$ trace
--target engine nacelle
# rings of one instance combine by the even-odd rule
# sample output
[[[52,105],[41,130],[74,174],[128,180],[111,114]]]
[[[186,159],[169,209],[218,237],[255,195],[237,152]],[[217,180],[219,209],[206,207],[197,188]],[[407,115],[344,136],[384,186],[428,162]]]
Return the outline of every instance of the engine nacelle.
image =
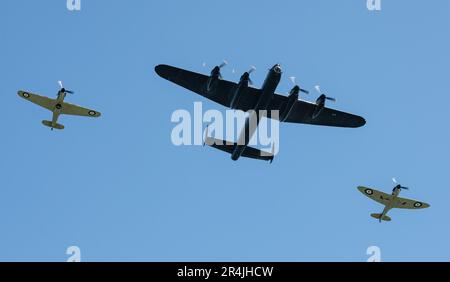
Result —
[[[312,115],[312,119],[314,119],[318,117],[321,113],[323,110],[325,106],[325,104],[327,97],[323,94],[321,95],[320,95],[316,101],[316,106],[314,111]]]
[[[282,108],[280,112],[280,121],[283,122],[288,118],[293,109],[295,105],[298,100],[299,94],[300,89],[299,86],[295,86],[290,92],[290,93],[286,102]]]
[[[233,95],[232,94],[232,99],[230,104],[230,108],[232,109],[236,109],[238,106],[240,97],[241,97],[243,92],[249,85],[249,83],[250,79],[248,71],[241,76],[240,81]]]
[[[319,106],[323,106],[325,105],[326,97],[324,94],[321,94],[316,100],[316,105]]]
[[[216,87],[221,76],[220,71],[220,69],[217,65],[211,72],[211,74],[206,84],[206,90],[208,93],[213,91]]]

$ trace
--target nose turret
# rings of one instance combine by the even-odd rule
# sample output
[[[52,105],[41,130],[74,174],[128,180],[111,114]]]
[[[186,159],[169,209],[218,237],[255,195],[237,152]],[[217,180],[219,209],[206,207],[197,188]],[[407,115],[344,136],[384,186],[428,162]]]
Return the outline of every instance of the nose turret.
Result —
[[[276,64],[272,69],[275,73],[280,74],[282,73],[282,69],[280,64]]]

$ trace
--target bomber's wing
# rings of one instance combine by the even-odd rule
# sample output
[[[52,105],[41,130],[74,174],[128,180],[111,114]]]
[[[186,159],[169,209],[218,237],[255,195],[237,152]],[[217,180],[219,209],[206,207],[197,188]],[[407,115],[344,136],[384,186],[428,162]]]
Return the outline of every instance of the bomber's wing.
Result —
[[[64,102],[61,109],[61,114],[70,115],[82,116],[93,117],[98,117],[102,114],[101,113],[97,111],[85,108],[72,104]]]
[[[55,104],[55,100],[53,99],[28,92],[24,91],[18,91],[18,95],[23,98],[33,103],[38,105],[51,111],[53,111]]]
[[[358,189],[359,191],[371,199],[381,204],[386,205],[390,204],[392,197],[392,196],[383,192],[370,188],[362,186],[359,186]]]
[[[429,204],[414,200],[402,198],[398,197],[394,205],[394,208],[409,209],[421,209],[430,207],[430,205]]]
[[[215,90],[208,93],[206,90],[206,84],[209,76],[167,65],[159,65],[155,67],[156,73],[163,78],[183,87],[200,95],[209,99],[226,107],[230,107],[232,96],[237,86],[236,83],[224,80],[223,79],[219,80],[218,84]],[[260,95],[260,90],[249,86],[246,90],[247,92],[242,94],[242,99],[239,100],[239,109],[245,111],[254,108]]]
[[[317,106],[315,103],[299,100],[295,104],[293,109],[285,121],[286,122],[328,126],[341,127],[349,127],[354,128],[363,126],[366,122],[364,118],[356,115],[340,111],[325,107],[320,114],[320,115],[313,119],[313,114]],[[286,96],[275,94],[272,100],[270,107],[271,110],[281,109],[284,104],[287,100]]]
[[[166,65],[159,65],[155,67],[156,73],[163,78],[205,97],[226,107],[230,107],[232,97],[237,85],[236,83],[224,80],[219,80],[217,88],[211,92],[206,92],[206,86],[209,76]],[[325,107],[319,116],[314,119],[312,117],[317,105],[304,101],[297,101],[286,122],[297,123],[343,127],[359,127],[364,125],[366,121],[362,117],[332,109]],[[247,87],[245,91],[240,98],[238,106],[239,110],[247,111],[254,108],[261,94],[261,90],[251,87]],[[278,94],[274,94],[267,116],[270,117],[270,110],[280,110],[288,98]]]

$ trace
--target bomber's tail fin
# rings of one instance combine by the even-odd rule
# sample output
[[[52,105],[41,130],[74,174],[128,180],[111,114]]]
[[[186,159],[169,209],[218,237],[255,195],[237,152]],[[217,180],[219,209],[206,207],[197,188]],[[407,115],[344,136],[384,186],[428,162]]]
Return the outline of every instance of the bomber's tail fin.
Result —
[[[43,125],[44,125],[53,129],[54,128],[61,130],[64,129],[64,125],[56,123],[54,126],[51,121],[44,120],[42,121]]]
[[[380,219],[384,221],[391,221],[391,218],[389,216],[385,215],[381,218],[382,214],[379,214],[375,213],[370,215],[373,216],[371,217],[378,219]]]
[[[230,142],[221,140],[206,136],[205,139],[205,144],[228,153],[232,154],[234,150],[237,145],[237,143]],[[273,152],[271,153],[254,148],[247,146],[243,152],[241,157],[246,157],[256,159],[268,161],[272,162],[274,158],[274,154]]]

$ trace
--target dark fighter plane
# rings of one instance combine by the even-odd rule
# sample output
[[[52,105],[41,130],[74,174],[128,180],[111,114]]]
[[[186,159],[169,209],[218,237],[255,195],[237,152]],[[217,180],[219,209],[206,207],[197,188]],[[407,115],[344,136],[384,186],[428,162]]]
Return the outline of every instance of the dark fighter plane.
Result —
[[[253,69],[243,74],[238,84],[222,79],[221,68],[225,66],[226,62],[213,68],[209,76],[166,65],[159,65],[155,67],[156,73],[163,78],[227,107],[246,112],[251,111],[254,115],[250,114],[241,133],[237,143],[206,137],[205,143],[213,147],[231,154],[232,160],[238,160],[240,156],[263,160],[272,161],[275,154],[266,152],[247,146],[252,137],[261,118],[260,113],[265,113],[268,118],[277,118],[271,116],[271,110],[279,111],[278,118],[281,122],[299,123],[328,126],[355,128],[363,126],[366,122],[362,117],[325,107],[326,100],[336,101],[322,93],[315,103],[299,100],[299,92],[309,93],[296,84],[291,90],[289,96],[284,96],[274,93],[280,81],[282,74],[281,66],[277,64],[270,69],[261,89],[254,88],[251,84],[250,75]],[[250,122],[250,118],[256,118],[256,123]],[[317,91],[321,89],[316,86]]]

